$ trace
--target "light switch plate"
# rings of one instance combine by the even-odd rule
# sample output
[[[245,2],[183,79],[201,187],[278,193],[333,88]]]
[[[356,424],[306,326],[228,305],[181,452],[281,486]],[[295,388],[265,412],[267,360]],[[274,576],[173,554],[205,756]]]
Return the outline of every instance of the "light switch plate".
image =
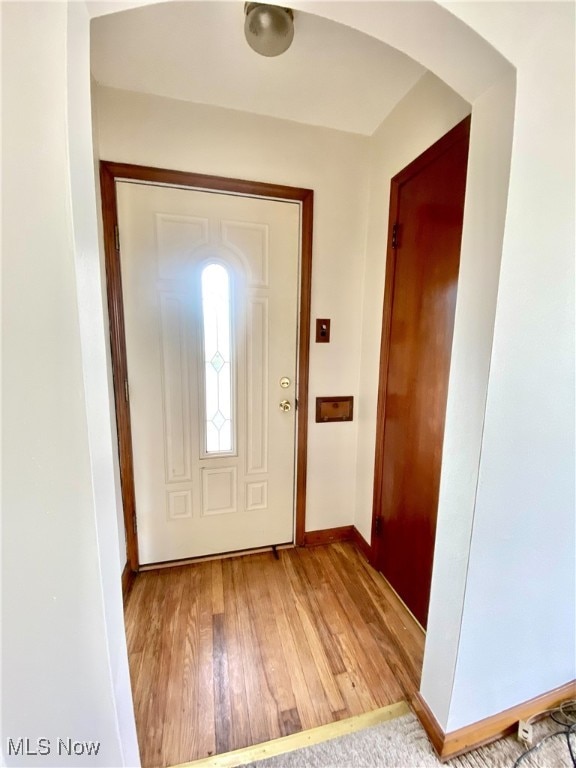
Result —
[[[316,319],[316,343],[330,343],[330,319]]]

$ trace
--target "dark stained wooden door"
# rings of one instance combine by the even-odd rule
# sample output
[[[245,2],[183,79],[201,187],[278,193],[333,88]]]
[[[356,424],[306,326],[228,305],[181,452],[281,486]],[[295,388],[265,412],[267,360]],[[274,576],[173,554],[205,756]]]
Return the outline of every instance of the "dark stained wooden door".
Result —
[[[384,317],[376,474],[374,540],[377,566],[424,627],[427,621],[434,547],[446,404],[458,277],[467,164],[470,121],[468,117],[394,178],[391,193],[391,232],[387,266],[387,288]]]

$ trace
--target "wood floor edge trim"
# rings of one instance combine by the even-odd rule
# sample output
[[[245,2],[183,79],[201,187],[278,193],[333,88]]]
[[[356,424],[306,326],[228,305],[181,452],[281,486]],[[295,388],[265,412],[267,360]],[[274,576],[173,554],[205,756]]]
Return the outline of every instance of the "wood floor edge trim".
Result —
[[[368,562],[370,562],[372,553],[372,547],[355,526],[353,525],[351,535],[351,540],[356,546]]]
[[[132,569],[129,562],[126,562],[122,573],[121,580],[123,601],[126,601],[130,593],[136,577],[135,573]]]
[[[256,745],[187,763],[183,763],[169,768],[235,768],[259,760],[290,752],[299,749],[311,746],[385,722],[410,713],[410,708],[405,700],[373,711],[286,736]]]
[[[427,631],[418,620],[392,585],[384,575],[382,572],[377,571],[378,575],[386,584],[388,588],[393,595],[398,604],[402,608],[405,613],[406,619],[410,621],[417,630],[422,633],[423,637],[426,637]]]
[[[304,547],[316,546],[343,541],[350,541],[353,537],[353,525],[349,525],[338,527],[304,532]]]
[[[439,724],[420,692],[416,692],[412,698],[411,704],[413,710],[425,731],[434,749],[440,758],[446,737],[445,733]]]
[[[519,720],[525,720],[557,706],[563,701],[576,697],[576,679],[565,684],[506,710],[460,729],[445,733],[440,726],[420,693],[416,693],[412,701],[414,710],[431,741],[433,746],[442,762],[449,760],[511,734],[515,731]]]

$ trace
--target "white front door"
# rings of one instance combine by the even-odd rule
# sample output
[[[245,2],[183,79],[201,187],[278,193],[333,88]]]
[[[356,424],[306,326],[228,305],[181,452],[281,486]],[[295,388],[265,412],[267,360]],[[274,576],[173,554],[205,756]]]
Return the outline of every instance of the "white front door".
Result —
[[[292,542],[294,526],[294,477],[299,237],[300,211],[298,203],[119,181],[117,192],[137,523],[141,565]]]

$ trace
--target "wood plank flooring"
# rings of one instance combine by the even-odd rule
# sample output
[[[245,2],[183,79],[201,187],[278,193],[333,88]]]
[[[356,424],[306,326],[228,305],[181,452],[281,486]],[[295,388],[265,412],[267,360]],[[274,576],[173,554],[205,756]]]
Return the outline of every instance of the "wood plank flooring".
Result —
[[[142,764],[145,768],[170,766],[267,741],[363,713],[410,698],[419,686],[425,636],[384,580],[350,542],[324,546],[281,550],[277,561],[271,553],[253,554],[139,574],[124,609],[135,711]]]

